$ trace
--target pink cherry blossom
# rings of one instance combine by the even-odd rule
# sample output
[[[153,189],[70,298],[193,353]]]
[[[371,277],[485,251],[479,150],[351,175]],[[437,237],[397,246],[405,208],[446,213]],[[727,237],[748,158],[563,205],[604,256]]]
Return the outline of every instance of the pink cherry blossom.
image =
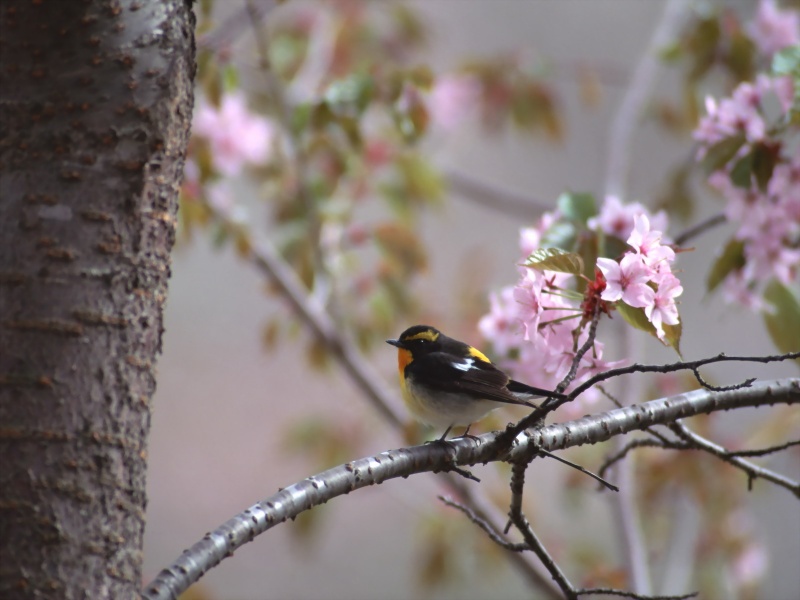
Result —
[[[755,20],[750,26],[749,31],[760,52],[769,57],[781,49],[800,43],[800,21],[797,10],[780,10],[774,0],[761,0],[758,9]]]
[[[750,542],[741,549],[732,566],[732,573],[734,581],[740,586],[752,585],[756,583],[764,577],[767,571],[769,564],[769,557],[766,549],[763,544],[756,542]]]
[[[530,227],[528,228],[522,228],[520,231],[519,243],[523,259],[527,259],[533,252],[541,247],[542,231],[537,228]]]
[[[656,330],[658,338],[663,340],[665,333],[663,329],[663,324],[672,325],[676,325],[679,321],[678,309],[675,300],[676,297],[682,294],[683,290],[679,280],[674,276],[664,280],[659,284],[654,296],[652,303],[644,307],[645,314]]]
[[[737,270],[728,274],[722,284],[722,292],[723,298],[727,304],[737,304],[754,312],[760,312],[768,308],[761,296],[762,290],[746,278],[741,270]]]
[[[445,130],[452,130],[462,123],[474,110],[477,105],[481,89],[480,82],[472,76],[458,75],[445,75],[437,79],[431,92],[428,106],[432,122]]]
[[[518,306],[514,298],[514,287],[510,286],[504,288],[499,292],[493,292],[489,294],[490,311],[479,320],[478,328],[483,337],[491,342],[496,353],[502,356],[508,354],[511,349],[518,346],[522,338],[522,327],[518,318]]]
[[[634,249],[636,253],[642,256],[645,264],[653,269],[658,264],[666,261],[670,262],[674,260],[675,256],[674,250],[668,246],[661,245],[662,232],[651,228],[649,220],[645,213],[634,217],[634,228],[626,242]]]
[[[518,305],[517,310],[517,315],[524,328],[524,339],[529,340],[532,334],[536,335],[543,310],[542,288],[544,281],[543,275],[535,269],[526,269],[521,280],[514,289],[513,296]]]
[[[652,271],[643,261],[640,255],[627,253],[619,263],[611,259],[602,257],[597,259],[597,264],[607,281],[607,286],[601,295],[601,299],[613,302],[621,300],[630,306],[643,308],[653,303],[654,291],[647,283],[651,277]]]
[[[194,134],[208,140],[214,166],[223,176],[237,176],[247,164],[259,164],[268,160],[276,134],[275,129],[270,121],[249,111],[244,94],[239,92],[223,95],[219,109],[201,99],[194,120]]]
[[[743,133],[748,142],[754,142],[762,140],[766,132],[766,126],[762,116],[759,111],[759,105],[756,99],[760,100],[760,92],[749,83],[742,83],[731,98],[724,98],[718,103],[711,97],[706,97],[706,109],[707,115],[702,118],[697,128],[693,133],[693,137],[701,143],[698,158],[704,157],[708,147],[724,139]]]

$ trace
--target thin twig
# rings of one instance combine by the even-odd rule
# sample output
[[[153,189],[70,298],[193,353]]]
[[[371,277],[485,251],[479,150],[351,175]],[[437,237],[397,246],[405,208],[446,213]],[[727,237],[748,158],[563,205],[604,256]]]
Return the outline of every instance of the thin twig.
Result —
[[[800,445],[800,440],[793,440],[783,444],[771,446],[766,448],[758,449],[735,451],[728,451],[728,455],[732,457],[755,457],[762,456],[778,452],[793,446]]]
[[[560,400],[549,398],[538,408],[515,424],[508,426],[495,440],[500,448],[508,449],[519,433],[543,421],[544,416],[565,402],[574,397],[574,393]],[[596,304],[590,325],[587,339],[574,357],[569,372],[555,388],[555,392],[563,392],[576,376],[578,366],[583,357],[594,344],[597,327],[601,313]]]
[[[717,226],[726,223],[727,219],[724,213],[719,213],[708,218],[685,230],[674,239],[674,244],[677,246],[682,246],[690,240]]]
[[[529,460],[512,463],[511,490],[512,496],[509,514],[510,521],[519,530],[525,541],[525,545],[535,554],[546,568],[566,598],[575,598],[574,588],[560,568],[546,550],[536,535],[522,511],[522,501],[526,472]],[[506,534],[508,529],[507,525]]]
[[[751,362],[764,364],[774,362],[778,362],[800,358],[800,351],[778,355],[758,356],[727,356],[724,352],[715,356],[694,361],[680,362],[662,365],[645,365],[636,363],[625,367],[616,368],[594,376],[578,386],[564,399],[552,403],[542,412],[547,413],[556,409],[563,404],[578,396],[598,383],[612,378],[633,373],[646,373],[650,372],[665,373],[675,372],[683,370],[692,370],[705,365],[722,362]]]
[[[577,464],[545,450],[541,449],[537,452],[541,455],[552,458],[577,470],[593,478],[606,488],[619,493],[619,488],[604,479],[600,476],[592,472]]]
[[[525,543],[514,543],[507,540],[489,523],[480,517],[470,508],[463,504],[457,502],[451,498],[439,495],[438,499],[448,506],[455,508],[466,515],[468,519],[480,527],[488,536],[493,541],[503,548],[513,552],[522,552],[529,549]]]
[[[757,465],[738,456],[733,456],[723,447],[693,432],[681,422],[677,421],[668,425],[673,432],[693,448],[705,451],[738,468],[746,473],[748,477],[748,488],[752,489],[753,479],[762,478],[788,490],[793,493],[796,497],[800,498],[800,483],[792,480],[775,472]]]
[[[714,391],[727,391],[749,387],[758,378],[749,378],[742,382],[737,384],[733,384],[729,386],[715,386],[705,381],[699,372],[696,368],[692,370],[693,374],[702,387]]]
[[[576,377],[580,362],[584,356],[594,345],[599,319],[602,313],[600,309],[600,304],[598,301],[595,305],[586,341],[578,351],[573,359],[570,370],[563,380],[556,386],[556,391],[563,392]]]
[[[543,213],[551,208],[546,202],[530,197],[476,178],[459,170],[452,168],[447,168],[444,173],[450,188],[464,198],[482,206],[494,209],[510,215],[515,215],[532,222]]]
[[[646,595],[610,588],[589,588],[576,590],[577,596],[594,595],[610,595],[634,599],[635,600],[686,600],[697,596],[699,592],[695,592],[679,595]]]
[[[667,442],[651,439],[637,439],[627,443],[617,452],[606,459],[598,472],[602,477],[610,467],[626,457],[628,453],[635,449],[648,447],[651,448],[674,448],[671,442]]]

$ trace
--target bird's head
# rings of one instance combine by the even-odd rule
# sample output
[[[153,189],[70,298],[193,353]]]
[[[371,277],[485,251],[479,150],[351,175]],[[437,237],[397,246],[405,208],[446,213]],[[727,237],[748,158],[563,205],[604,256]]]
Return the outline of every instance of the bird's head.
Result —
[[[434,327],[425,325],[416,325],[407,329],[400,335],[398,339],[392,339],[386,340],[387,343],[396,347],[402,350],[408,351],[413,356],[420,356],[432,352],[441,351],[443,344],[448,338]]]

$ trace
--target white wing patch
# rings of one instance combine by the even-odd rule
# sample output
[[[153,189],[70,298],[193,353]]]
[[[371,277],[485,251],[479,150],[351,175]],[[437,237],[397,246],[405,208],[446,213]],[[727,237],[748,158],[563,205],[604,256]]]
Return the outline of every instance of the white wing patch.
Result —
[[[451,363],[453,367],[462,371],[466,372],[472,369],[474,364],[474,359],[470,358],[466,358],[461,362],[455,362]]]

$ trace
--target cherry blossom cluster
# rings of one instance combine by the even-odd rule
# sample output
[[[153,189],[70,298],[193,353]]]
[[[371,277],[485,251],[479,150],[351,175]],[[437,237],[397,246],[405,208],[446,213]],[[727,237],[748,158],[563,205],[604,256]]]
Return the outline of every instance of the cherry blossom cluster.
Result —
[[[748,30],[760,53],[769,58],[781,49],[800,44],[800,14],[795,10],[780,10],[774,0],[761,0],[754,20]]]
[[[742,244],[741,264],[728,272],[723,282],[723,295],[727,302],[737,303],[754,310],[766,309],[761,296],[770,280],[777,280],[789,288],[797,281],[800,268],[800,157],[786,157],[786,145],[775,136],[776,127],[768,125],[767,109],[770,96],[776,97],[779,114],[773,120],[780,122],[788,116],[794,92],[792,79],[788,77],[771,78],[761,74],[754,83],[745,82],[739,85],[730,97],[717,102],[709,98],[706,103],[707,113],[693,134],[700,144],[698,158],[703,158],[712,147],[728,140],[744,139],[742,145],[728,161],[710,175],[707,182],[726,199],[725,215],[737,228],[733,238]],[[767,181],[759,183],[757,174],[748,173],[744,181],[736,173],[748,156],[759,156],[762,161],[772,161],[772,168]],[[796,153],[798,149],[789,147],[788,154]]]
[[[664,325],[678,324],[676,300],[683,289],[671,266],[675,258],[674,250],[662,242],[662,232],[650,223],[666,228],[668,219],[663,211],[653,215],[639,203],[624,205],[617,197],[609,196],[597,216],[589,219],[587,224],[590,229],[626,241],[630,248],[619,261],[609,258],[597,258],[597,278],[588,285],[584,296],[574,290],[575,277],[568,273],[521,267],[519,282],[489,295],[490,311],[479,321],[479,330],[492,344],[496,354],[503,357],[502,366],[524,381],[543,387],[553,387],[569,372],[576,350],[586,341],[588,334],[586,307],[593,301],[620,302],[642,310],[660,338],[665,339]],[[524,262],[535,251],[542,248],[549,231],[562,221],[559,211],[544,213],[535,227],[522,229],[520,233],[520,247]],[[577,372],[576,383],[618,364],[603,359],[603,343],[595,339],[592,349],[584,355]],[[590,393],[589,402],[597,398]],[[596,294],[596,300],[587,297]]]
[[[631,307],[644,309],[645,315],[655,329],[658,337],[663,341],[665,337],[664,325],[677,325],[679,321],[676,299],[683,291],[680,281],[672,271],[671,265],[675,258],[675,252],[670,246],[662,244],[662,232],[656,229],[652,229],[647,214],[634,215],[634,226],[626,242],[633,249],[624,254],[619,262],[613,259],[601,257],[597,259],[597,265],[606,280],[606,287],[600,298],[609,302],[623,302]]]
[[[700,144],[698,158],[703,158],[709,148],[720,141],[738,136],[744,136],[745,141],[737,156],[743,156],[751,149],[753,144],[765,141],[768,136],[764,105],[766,97],[773,92],[784,115],[791,108],[794,90],[792,79],[788,76],[772,78],[762,74],[757,77],[755,83],[745,82],[738,85],[731,97],[722,99],[719,103],[712,97],[706,97],[706,107],[707,115],[703,117],[694,133],[694,137]]]
[[[235,200],[235,195],[230,188],[230,179],[241,174],[246,167],[266,164],[271,157],[277,134],[277,128],[270,120],[250,111],[243,91],[226,92],[221,98],[219,106],[215,106],[202,97],[199,100],[193,123],[193,145],[198,143],[207,145],[210,172],[203,173],[195,158],[187,159],[184,170],[183,192],[186,197],[195,199],[203,195],[210,206],[235,223],[243,223],[247,221],[246,209]],[[193,151],[192,156],[203,154]]]
[[[572,275],[522,267],[520,279],[515,286],[509,286],[490,294],[490,312],[483,316],[479,323],[479,329],[484,337],[491,342],[503,368],[527,383],[549,389],[554,388],[569,372],[576,350],[585,343],[588,336],[587,328],[582,329],[576,341],[573,337],[582,313],[579,300],[564,292],[569,289]],[[577,372],[576,383],[617,364],[603,360],[603,343],[595,340],[592,349],[584,355]],[[594,389],[581,397],[584,403],[596,400],[599,396]],[[563,416],[568,417],[569,409],[567,405]],[[576,405],[573,410],[584,410]]]
[[[796,157],[790,161],[777,163],[764,193],[756,186],[746,189],[734,185],[728,173],[721,170],[710,175],[709,183],[723,195],[726,200],[725,214],[728,220],[736,225],[735,239],[742,243],[742,265],[728,273],[722,284],[723,296],[729,303],[736,303],[756,311],[768,309],[761,297],[769,281],[776,280],[790,288],[797,284],[800,267],[800,157]]]
[[[276,128],[269,120],[250,111],[243,91],[227,92],[222,97],[218,108],[202,98],[196,111],[193,124],[193,134],[207,141],[214,167],[223,176],[232,177],[240,174],[245,166],[262,164],[269,159],[276,134]]]

